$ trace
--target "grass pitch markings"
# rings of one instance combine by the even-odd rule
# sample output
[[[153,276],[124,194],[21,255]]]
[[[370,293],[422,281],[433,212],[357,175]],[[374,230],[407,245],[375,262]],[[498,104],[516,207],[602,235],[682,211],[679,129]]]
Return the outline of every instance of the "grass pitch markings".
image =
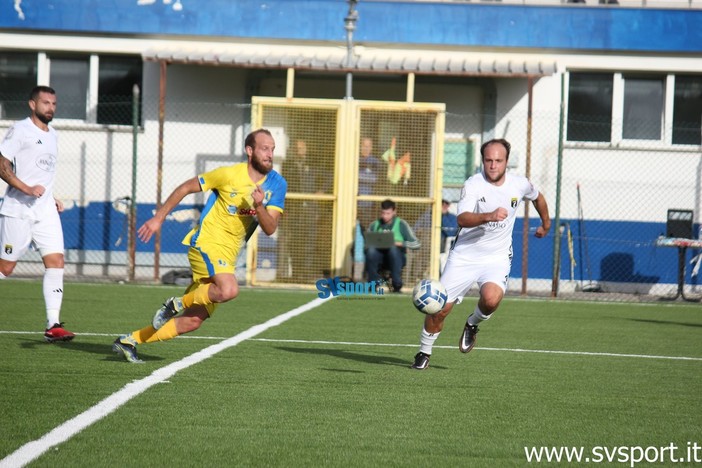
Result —
[[[589,356],[602,357],[622,357],[627,358],[650,359],[676,360],[685,361],[702,361],[702,357],[652,355],[619,353],[595,352],[581,351],[529,349],[517,348],[475,347],[473,350],[524,353]],[[332,341],[312,340],[274,339],[258,338],[251,338],[245,339],[249,341],[288,343],[346,345],[357,346],[402,347],[416,347],[417,344],[377,343],[363,342]],[[207,340],[225,340],[227,337],[203,336],[196,336],[184,335],[175,338],[180,339]],[[0,330],[0,334],[30,334],[35,335],[44,333],[32,331],[4,331]],[[76,336],[99,336],[114,337],[116,334],[96,333],[76,333]],[[447,349],[455,349],[455,346],[443,345],[434,345],[434,348]],[[0,467],[4,466],[0,462]]]
[[[618,357],[648,359],[683,360],[688,361],[702,361],[702,357],[670,356],[614,353],[577,351],[553,350],[522,349],[513,348],[474,347],[474,350],[526,353],[556,354],[563,355],[574,355],[608,357]],[[419,344],[401,344],[379,343],[352,342],[334,341],[300,340],[271,339],[261,338],[253,338],[249,341],[290,343],[315,344],[349,345],[362,346],[404,347],[417,347]],[[456,349],[458,346],[438,345],[434,345],[433,348],[448,349]]]
[[[79,432],[113,412],[128,401],[144,392],[151,387],[167,380],[178,372],[200,362],[259,334],[286,321],[323,304],[327,300],[321,299],[316,299],[308,303],[277,316],[261,324],[256,325],[243,332],[219,342],[159,369],[155,370],[152,374],[144,378],[132,382],[82,413],[58,426],[38,439],[25,444],[0,461],[0,467],[4,468],[25,466],[39,457],[51,448],[68,440]]]

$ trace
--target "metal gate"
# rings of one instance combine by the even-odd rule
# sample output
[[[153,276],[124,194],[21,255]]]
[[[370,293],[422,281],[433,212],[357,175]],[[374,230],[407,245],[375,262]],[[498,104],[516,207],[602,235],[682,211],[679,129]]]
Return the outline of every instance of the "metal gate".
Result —
[[[438,277],[443,165],[444,104],[370,101],[254,97],[252,101],[252,127],[270,129],[276,140],[274,166],[288,181],[285,211],[277,232],[270,237],[259,232],[248,244],[247,281],[251,284],[290,284],[312,286],[320,278],[340,276],[362,279],[363,239],[358,235],[379,213],[380,201],[390,198],[397,203],[399,216],[410,224],[422,243],[421,249],[409,251],[403,277],[405,285],[412,285],[417,278]],[[369,152],[375,162],[369,166],[365,157]]]

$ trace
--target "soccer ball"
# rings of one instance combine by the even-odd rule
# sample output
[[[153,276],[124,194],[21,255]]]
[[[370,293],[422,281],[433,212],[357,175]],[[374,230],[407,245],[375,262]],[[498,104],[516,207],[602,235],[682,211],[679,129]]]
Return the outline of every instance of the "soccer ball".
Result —
[[[430,279],[423,279],[416,284],[413,290],[412,298],[414,306],[422,313],[431,315],[436,313],[443,309],[446,303],[447,297],[447,293],[445,288],[439,281]]]

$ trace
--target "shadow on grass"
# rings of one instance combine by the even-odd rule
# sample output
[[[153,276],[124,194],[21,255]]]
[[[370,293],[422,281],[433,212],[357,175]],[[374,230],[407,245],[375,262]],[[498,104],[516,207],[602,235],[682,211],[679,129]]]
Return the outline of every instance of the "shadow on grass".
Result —
[[[632,318],[627,320],[638,322],[664,325],[677,325],[687,327],[695,327],[702,328],[702,323],[695,323],[683,322],[664,320],[640,319]]]
[[[67,350],[84,352],[104,356],[106,361],[126,361],[121,354],[117,354],[112,351],[112,341],[108,344],[96,343],[90,343],[79,341],[75,339],[69,342],[62,342],[48,343],[43,340],[30,340],[26,339],[21,342],[20,346],[25,349],[32,349],[41,346],[56,346]],[[163,357],[144,354],[139,351],[139,358],[145,361],[160,361],[165,359]]]
[[[313,348],[276,347],[280,350],[294,353],[315,354],[326,355],[338,358],[360,362],[371,364],[396,366],[409,368],[412,361],[411,357],[407,359],[400,359],[391,357],[365,354],[343,350],[335,349]],[[432,368],[439,369],[445,369],[445,367],[439,366],[432,366]],[[342,371],[340,370],[326,368],[323,370],[331,370]],[[347,369],[343,372],[349,372]]]

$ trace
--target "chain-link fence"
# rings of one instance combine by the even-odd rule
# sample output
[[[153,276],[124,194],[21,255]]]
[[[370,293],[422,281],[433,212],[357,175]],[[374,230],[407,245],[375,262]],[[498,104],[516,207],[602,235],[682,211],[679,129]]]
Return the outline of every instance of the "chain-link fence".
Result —
[[[620,300],[655,300],[676,295],[680,287],[678,249],[656,246],[657,237],[666,235],[667,210],[700,207],[702,162],[698,145],[673,145],[649,136],[652,131],[628,122],[609,122],[610,141],[602,141],[602,130],[594,130],[591,142],[582,126],[572,142],[559,115],[520,116],[513,111],[495,115],[470,115],[447,113],[443,149],[443,197],[456,202],[464,179],[480,168],[479,145],[489,137],[505,137],[514,145],[509,170],[527,174],[545,195],[555,222],[547,239],[534,239],[533,232],[538,223],[532,208],[529,223],[520,218],[515,227],[511,292]],[[130,126],[75,124],[59,119],[54,125],[59,133],[59,154],[55,195],[67,205],[63,217],[68,277],[90,280],[121,280],[129,277],[131,267],[137,280],[160,280],[164,275],[189,268],[182,239],[199,217],[205,194],[188,198],[165,221],[160,238],[147,244],[136,241],[128,223],[132,205],[136,201],[136,226],[142,225],[180,182],[215,167],[244,160],[243,140],[252,122],[250,103],[169,102],[161,132],[158,107],[142,103],[136,146]],[[276,283],[312,285],[314,280],[330,274],[339,251],[349,258],[349,274],[353,260],[353,245],[333,245],[333,220],[346,217],[363,225],[373,219],[384,197],[398,200],[400,216],[411,224],[422,241],[422,249],[410,254],[405,272],[406,284],[426,275],[434,247],[422,228],[437,229],[429,188],[433,167],[425,156],[429,150],[427,115],[415,114],[399,119],[393,112],[368,110],[362,114],[356,135],[336,136],[336,113],[322,108],[271,117],[270,126],[284,116],[286,141],[277,140],[276,167],[288,178],[289,188],[285,216],[273,240],[260,235],[256,245],[258,279]],[[373,150],[379,158],[394,145],[398,162],[406,152],[411,154],[409,169],[383,173],[382,183],[366,192],[364,173],[333,175],[339,173],[338,145],[350,145],[360,152],[363,137],[372,139]],[[358,181],[356,213],[335,211],[335,195],[345,177]],[[684,293],[694,297],[702,291],[699,277],[695,272],[697,249],[684,250]],[[17,276],[39,276],[43,270],[38,252],[29,252],[14,271]],[[247,276],[247,255],[244,249],[236,272],[241,281]],[[689,237],[698,238],[698,225],[692,225]],[[131,241],[135,247],[132,260],[128,246]],[[662,126],[661,136],[671,130]],[[556,269],[558,281],[551,280]]]

